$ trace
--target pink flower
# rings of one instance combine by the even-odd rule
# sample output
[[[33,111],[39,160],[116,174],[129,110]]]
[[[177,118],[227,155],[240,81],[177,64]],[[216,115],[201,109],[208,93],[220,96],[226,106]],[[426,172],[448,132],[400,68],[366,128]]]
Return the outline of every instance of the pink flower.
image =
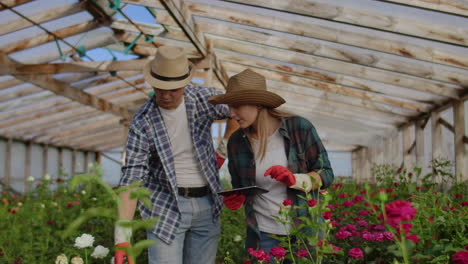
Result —
[[[367,227],[368,225],[368,223],[364,220],[359,220],[357,223],[358,226],[361,227]]]
[[[272,256],[279,260],[282,260],[286,255],[286,253],[285,249],[279,246],[278,246],[271,248],[270,253]]]
[[[307,203],[309,207],[313,207],[317,204],[317,200],[312,199],[307,202]]]
[[[268,254],[262,249],[256,251],[249,247],[248,252],[259,261],[270,261],[270,258]]]
[[[393,241],[394,239],[393,235],[390,231],[387,231],[383,232],[384,237],[386,240]]]
[[[364,200],[364,196],[360,195],[358,195],[354,197],[353,200],[354,203],[358,203]]]
[[[330,209],[330,211],[332,211],[334,210],[334,206],[331,204],[330,204],[325,207]]]
[[[330,212],[326,211],[322,213],[323,216],[325,220],[327,220],[331,218],[333,214]]]
[[[461,204],[463,207],[468,206],[468,201],[463,201]]]
[[[412,206],[411,202],[401,200],[397,200],[385,205],[385,209],[387,217],[387,221],[391,226],[396,227],[400,224],[401,221],[412,221],[417,211]]]
[[[358,213],[358,215],[363,216],[365,216],[369,214],[370,213],[366,210],[359,210]]]
[[[343,198],[347,197],[347,195],[343,193],[339,193],[341,194],[338,194],[338,198]]]
[[[453,263],[458,264],[468,264],[468,251],[464,250],[465,251],[457,251],[451,258]]]
[[[350,200],[347,200],[343,202],[343,206],[346,207],[350,207],[354,205],[354,202]]]
[[[286,199],[283,201],[283,205],[286,206],[292,206],[293,203],[292,200],[288,199]]]
[[[360,259],[364,257],[363,251],[361,249],[357,248],[353,248],[349,250],[348,255],[351,258],[356,259]]]
[[[343,230],[339,230],[341,231],[338,231],[335,235],[336,238],[340,240],[345,239],[352,236],[351,232]]]
[[[455,198],[459,199],[463,198],[463,194],[455,194]]]
[[[415,242],[415,243],[420,241],[419,237],[418,236],[413,234],[414,235],[407,235],[406,237],[407,239],[412,241]]]
[[[331,245],[332,247],[335,252],[337,252],[341,251],[341,248],[336,246],[332,244]]]
[[[306,251],[308,250],[302,249],[298,251],[298,253],[297,251],[295,255],[300,258],[305,258],[309,256],[309,253]]]

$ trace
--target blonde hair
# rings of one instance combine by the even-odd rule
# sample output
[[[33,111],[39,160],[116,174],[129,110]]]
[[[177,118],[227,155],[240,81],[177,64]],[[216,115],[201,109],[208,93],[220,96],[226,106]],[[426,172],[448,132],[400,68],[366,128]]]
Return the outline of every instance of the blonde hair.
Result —
[[[261,160],[263,160],[265,156],[267,149],[267,142],[269,135],[268,126],[269,119],[267,118],[270,116],[279,120],[283,118],[287,118],[292,116],[292,114],[286,112],[271,108],[267,108],[261,107],[259,111],[256,122],[257,126],[257,131],[256,131],[258,138],[259,144],[258,153],[255,153],[257,157]],[[252,128],[249,126],[247,136],[252,146],[253,141],[252,134]]]

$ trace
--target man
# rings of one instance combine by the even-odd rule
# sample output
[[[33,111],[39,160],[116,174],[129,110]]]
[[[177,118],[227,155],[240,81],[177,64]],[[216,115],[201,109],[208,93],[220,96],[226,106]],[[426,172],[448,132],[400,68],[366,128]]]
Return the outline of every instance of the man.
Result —
[[[156,217],[158,220],[154,228],[147,232],[148,239],[155,240],[156,244],[149,248],[149,264],[168,263],[172,264],[193,263],[207,264],[215,262],[218,238],[220,231],[219,217],[222,207],[222,200],[216,193],[221,191],[221,187],[211,133],[211,126],[214,120],[225,119],[230,115],[226,105],[213,105],[208,103],[207,98],[219,93],[211,88],[189,85],[194,70],[181,47],[161,46],[153,60],[144,67],[144,78],[154,89],[155,95],[144,104],[134,117],[130,126],[126,150],[126,160],[122,170],[120,185],[128,185],[135,181],[142,181],[144,186],[151,191],[150,199],[152,203],[152,208],[147,208],[138,203],[142,218]],[[121,194],[122,209],[119,213],[119,220],[132,220],[138,202],[129,198],[129,191]],[[116,245],[120,247],[129,246],[131,231],[116,224],[115,237]],[[123,262],[124,252],[118,249],[115,258],[117,263]]]

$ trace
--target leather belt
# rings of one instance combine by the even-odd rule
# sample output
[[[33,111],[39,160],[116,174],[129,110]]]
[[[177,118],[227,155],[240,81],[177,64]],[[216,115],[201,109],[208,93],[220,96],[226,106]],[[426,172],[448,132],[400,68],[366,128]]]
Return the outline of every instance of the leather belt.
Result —
[[[211,192],[210,191],[208,186],[204,186],[202,187],[178,187],[178,194],[183,196],[187,198],[193,198],[202,197],[207,195]]]

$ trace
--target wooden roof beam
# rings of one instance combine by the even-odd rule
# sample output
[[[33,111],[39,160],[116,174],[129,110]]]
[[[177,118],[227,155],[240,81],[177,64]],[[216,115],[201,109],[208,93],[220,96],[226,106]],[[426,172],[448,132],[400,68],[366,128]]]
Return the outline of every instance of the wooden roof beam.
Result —
[[[90,106],[100,111],[107,112],[114,114],[125,119],[130,119],[131,116],[127,109],[121,107],[108,102],[104,100],[90,94],[74,88],[70,86],[66,83],[59,81],[50,76],[46,75],[27,75],[23,76],[19,75],[14,76],[23,81],[29,82],[34,84],[46,90],[48,90],[78,102],[84,105]],[[9,64],[13,64],[17,62],[10,59],[4,54],[0,54],[0,62]]]
[[[2,2],[9,8],[13,8],[20,5],[33,1],[34,0],[3,0]],[[4,10],[7,7],[1,6],[0,7],[0,11]]]
[[[245,8],[241,11],[234,7],[223,7],[205,4],[201,2],[191,0],[190,2],[186,2],[187,7],[194,15],[226,21],[293,34],[318,39],[360,47],[417,59],[445,64],[449,62],[451,66],[468,67],[468,58],[465,51],[461,48],[450,45],[427,40],[418,39],[417,43],[410,37],[390,33],[380,32],[374,30],[362,28],[358,31],[348,29],[350,28],[334,22],[321,21],[320,23],[314,23],[311,18],[309,23],[302,20],[296,20],[281,18],[277,16],[261,14]],[[159,20],[163,17],[157,16],[158,23],[164,23]],[[379,38],[374,37],[379,33]]]
[[[243,4],[248,4],[249,6],[266,7],[283,12],[293,13],[307,16],[316,17],[329,20],[387,31],[423,38],[427,38],[459,45],[468,46],[468,29],[458,24],[448,24],[441,20],[450,17],[449,15],[434,16],[431,12],[420,10],[412,10],[412,14],[398,12],[398,6],[382,2],[378,3],[379,6],[373,5],[359,5],[359,0],[355,1],[352,0],[345,4],[336,0],[328,0],[328,2],[308,0],[294,0],[292,4],[285,4],[284,0],[229,0],[232,2]],[[460,21],[464,19],[454,17],[454,20]],[[467,18],[465,26],[468,22]]]
[[[209,52],[210,48],[205,42],[203,34],[197,30],[196,25],[193,20],[191,12],[184,4],[174,0],[160,0],[160,2],[165,9],[169,12],[173,19],[177,22],[178,26],[182,29],[195,47],[204,57],[210,56],[213,61],[213,67],[212,69],[220,82],[226,87],[228,79],[228,77],[222,66],[219,62],[214,52]]]
[[[9,44],[0,48],[0,53],[4,53],[6,54],[15,52],[23,50],[43,44],[49,42],[54,41],[54,36],[46,33],[44,34],[35,35],[31,37],[26,39],[22,39],[21,41],[14,43]],[[66,38],[78,34],[92,30],[97,28],[101,25],[95,21],[88,21],[83,23],[71,26],[51,32],[60,38]]]
[[[456,0],[444,0],[440,1],[440,0],[435,1],[421,0],[385,0],[388,2],[398,3],[400,4],[409,5],[422,8],[434,10],[439,12],[443,12],[456,14],[468,17],[468,2],[464,1]]]
[[[84,2],[77,2],[79,3],[66,4],[58,7],[52,8],[44,12],[28,15],[27,18],[39,24],[42,23],[76,13],[80,12],[84,10]],[[0,35],[5,34],[25,28],[33,25],[28,21],[22,18],[18,18],[18,19],[11,21],[7,24],[0,27]],[[6,5],[0,2],[0,7],[6,8]]]

